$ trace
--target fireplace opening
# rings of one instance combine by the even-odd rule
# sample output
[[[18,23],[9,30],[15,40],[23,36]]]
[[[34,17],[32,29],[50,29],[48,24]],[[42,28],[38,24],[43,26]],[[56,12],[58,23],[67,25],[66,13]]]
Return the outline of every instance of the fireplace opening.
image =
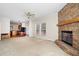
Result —
[[[73,41],[72,35],[72,31],[62,31],[62,35],[61,33],[62,39],[61,40],[67,44],[71,46],[72,46],[72,39]]]

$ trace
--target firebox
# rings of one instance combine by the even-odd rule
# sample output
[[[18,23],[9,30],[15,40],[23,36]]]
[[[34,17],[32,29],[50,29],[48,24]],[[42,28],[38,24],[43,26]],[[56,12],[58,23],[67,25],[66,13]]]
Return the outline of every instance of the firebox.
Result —
[[[61,37],[62,36],[61,40],[67,44],[72,46],[72,42],[73,44],[72,39],[73,41],[72,35],[72,31],[62,31]]]

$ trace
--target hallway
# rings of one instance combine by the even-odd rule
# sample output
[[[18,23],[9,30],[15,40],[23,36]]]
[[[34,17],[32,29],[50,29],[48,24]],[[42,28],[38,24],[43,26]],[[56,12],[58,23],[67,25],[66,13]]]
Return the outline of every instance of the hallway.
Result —
[[[16,37],[18,38],[14,38],[2,40],[0,42],[0,55],[7,56],[70,56],[64,52],[53,42],[52,41],[39,39],[26,37]]]

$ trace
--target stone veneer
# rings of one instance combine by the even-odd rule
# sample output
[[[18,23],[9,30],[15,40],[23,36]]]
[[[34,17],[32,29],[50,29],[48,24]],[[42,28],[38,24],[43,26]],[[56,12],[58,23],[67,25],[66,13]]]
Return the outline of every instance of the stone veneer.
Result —
[[[65,47],[67,47],[67,45],[64,45],[62,46],[62,43],[59,42],[58,41],[61,41],[62,42],[61,40],[61,31],[72,31],[73,34],[72,35],[73,35],[73,43],[72,46],[69,47],[68,45],[69,49],[70,49],[70,47],[71,47],[71,50],[69,50],[70,52],[69,52],[71,55],[79,55],[79,19],[77,20],[77,22],[70,22],[70,23],[67,23],[67,21],[64,21],[64,20],[68,20],[68,21],[71,20],[72,21],[72,19],[76,20],[76,18],[79,18],[79,3],[68,3],[67,5],[64,6],[64,8],[60,10],[58,13],[58,29],[59,29],[59,33],[58,34],[59,34],[58,39],[56,43],[58,44],[63,50],[68,51],[68,49],[65,48],[63,49],[63,46]],[[62,21],[63,23],[66,22],[65,24],[61,24]],[[77,53],[75,53],[75,50],[76,50]],[[74,48],[72,49],[72,48]],[[76,49],[74,50],[74,49]],[[66,23],[67,23],[67,24]],[[60,25],[59,24],[60,24]],[[60,44],[59,43],[60,43]],[[65,44],[65,43],[64,44]],[[72,51],[73,51],[73,52]],[[71,52],[72,52],[72,53]],[[74,53],[75,53],[75,54]]]
[[[64,6],[64,8],[59,11],[58,14],[58,20],[59,24],[62,20],[69,20],[73,18],[79,17],[79,3],[68,3],[68,4]]]

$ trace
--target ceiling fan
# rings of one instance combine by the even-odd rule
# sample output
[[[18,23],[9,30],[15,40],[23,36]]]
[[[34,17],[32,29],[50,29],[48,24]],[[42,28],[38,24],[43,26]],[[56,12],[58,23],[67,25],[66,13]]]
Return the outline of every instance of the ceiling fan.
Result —
[[[32,16],[33,17],[36,15],[34,13],[28,12],[26,13],[25,11],[25,15],[29,20]]]

